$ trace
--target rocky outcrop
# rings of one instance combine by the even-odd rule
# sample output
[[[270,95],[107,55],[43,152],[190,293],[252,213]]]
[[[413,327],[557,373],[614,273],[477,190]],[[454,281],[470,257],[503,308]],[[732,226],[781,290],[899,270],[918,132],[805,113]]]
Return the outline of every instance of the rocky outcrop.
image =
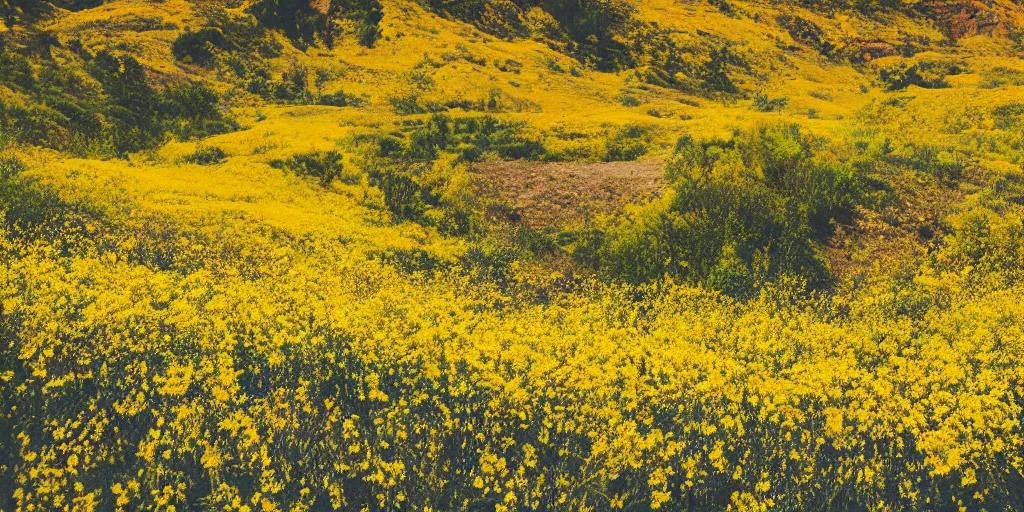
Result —
[[[1001,34],[1007,31],[1006,23],[1009,17],[998,9],[993,3],[991,7],[984,3],[971,0],[927,0],[923,8],[938,24],[940,28],[948,38],[953,40],[976,35],[990,35]]]

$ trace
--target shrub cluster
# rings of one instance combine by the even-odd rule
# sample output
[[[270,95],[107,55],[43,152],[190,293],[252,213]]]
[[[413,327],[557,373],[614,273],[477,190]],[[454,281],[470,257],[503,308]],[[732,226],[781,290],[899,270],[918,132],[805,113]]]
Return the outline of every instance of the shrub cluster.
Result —
[[[298,175],[316,178],[321,187],[328,188],[335,179],[343,177],[343,156],[339,151],[332,150],[328,151],[317,151],[293,155],[285,160],[274,160],[270,162],[271,167],[288,170]]]
[[[969,166],[969,161],[966,155],[954,149],[944,148],[930,144],[908,144],[900,149],[888,152],[883,156],[884,160],[922,172],[929,174],[946,183],[954,183],[960,180]]]
[[[525,123],[501,120],[491,116],[452,117],[442,114],[434,114],[427,122],[413,130],[409,137],[408,144],[403,151],[405,157],[415,160],[433,160],[441,152],[456,152],[463,160],[471,162],[478,161],[490,155],[503,159],[522,159],[535,160],[544,156],[547,152],[541,142],[524,134]]]
[[[784,96],[776,98],[771,98],[765,93],[759,93],[755,95],[753,103],[754,110],[761,112],[773,112],[782,111],[788,104],[788,98]]]
[[[221,148],[214,146],[200,146],[196,151],[184,156],[179,160],[183,163],[189,163],[201,165],[211,165],[219,163],[225,159],[227,155]]]
[[[603,160],[607,162],[624,161],[633,161],[647,153],[650,140],[650,128],[645,126],[633,124],[627,124],[615,130],[605,141]]]
[[[0,59],[0,83],[21,94],[12,100],[0,100],[0,127],[17,141],[81,153],[95,153],[121,155],[159,145],[170,134],[182,140],[231,131],[236,128],[235,123],[223,115],[217,94],[200,82],[165,85],[161,90],[150,86],[143,66],[132,56],[117,56],[102,50],[81,67],[44,63],[39,71],[35,71],[26,58],[14,52],[4,52]]]
[[[525,135],[523,123],[504,121],[490,116],[470,117],[452,117],[436,113],[426,122],[407,121],[411,128],[407,136],[400,133],[359,138],[357,142],[363,149],[362,164],[371,184],[382,192],[384,205],[396,221],[408,220],[438,227],[444,234],[469,235],[479,232],[483,226],[483,204],[473,186],[468,169],[469,163],[491,158],[536,160],[548,154],[539,141]]]
[[[336,0],[325,3],[326,9],[306,0],[260,0],[248,8],[248,12],[255,16],[263,25],[283,30],[285,34],[297,43],[308,46],[319,44],[331,47],[339,33],[339,22],[345,20],[356,23],[355,34],[361,45],[372,47],[380,35],[379,23],[383,16],[382,7],[378,0]]]
[[[924,88],[947,88],[946,76],[960,74],[963,70],[959,65],[954,63],[925,61],[914,63],[903,61],[882,67],[879,71],[879,78],[886,89],[892,91],[905,89],[912,84]]]
[[[187,30],[178,36],[172,45],[172,55],[179,61],[206,66],[213,64],[215,60],[215,49],[225,48],[226,42],[223,32],[217,28],[207,27],[196,31]]]
[[[745,65],[739,57],[723,47],[684,49],[678,44],[669,31],[639,19],[632,4],[622,0],[568,0],[512,2],[505,0],[490,0],[483,2],[464,0],[420,0],[424,5],[435,11],[473,24],[483,30],[501,37],[511,38],[531,36],[546,39],[585,66],[602,71],[636,70],[638,76],[648,83],[695,92],[734,93],[736,88],[726,73],[726,65]],[[706,55],[704,63],[689,63],[681,57],[687,51]],[[556,72],[565,72],[555,61],[548,61],[549,68]]]
[[[818,242],[829,235],[835,223],[851,220],[863,185],[852,167],[815,156],[811,139],[801,133],[796,125],[770,125],[744,132],[729,141],[697,142],[684,137],[666,171],[675,194],[647,207],[602,235],[602,243],[593,249],[597,254],[584,255],[610,275],[633,282],[642,282],[668,275],[742,296],[749,295],[765,283],[786,275],[798,277],[814,287],[829,283],[828,270],[818,252]]]
[[[808,46],[817,51],[823,55],[828,55],[832,53],[834,46],[826,37],[824,32],[818,25],[811,21],[793,14],[784,13],[779,15],[775,18],[777,23],[782,27],[787,30],[794,41]]]

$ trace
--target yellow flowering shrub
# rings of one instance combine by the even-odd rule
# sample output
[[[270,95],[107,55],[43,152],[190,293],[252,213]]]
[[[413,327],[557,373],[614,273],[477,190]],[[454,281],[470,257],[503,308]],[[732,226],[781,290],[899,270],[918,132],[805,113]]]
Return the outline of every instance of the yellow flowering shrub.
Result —
[[[355,248],[313,235],[301,237],[226,218],[179,225],[176,230],[142,229],[142,221],[118,220],[55,200],[45,218],[65,220],[4,228],[0,277],[0,352],[1,490],[11,510],[182,510],[204,507],[227,510],[603,510],[787,510],[862,506],[872,510],[937,509],[1005,510],[1019,506],[1024,482],[1024,384],[1021,285],[1012,279],[964,287],[959,248],[924,265],[917,277],[872,280],[858,291],[817,300],[798,298],[782,283],[746,303],[669,281],[636,287],[588,282],[540,301],[534,285],[499,287],[454,268],[430,274],[405,274]],[[221,226],[210,248],[195,249],[202,231]]]
[[[244,12],[254,1],[109,0],[89,9],[50,9],[48,2],[1,2],[0,150],[17,152],[27,164],[0,157],[0,511],[535,511],[1024,510],[1024,239],[1020,203],[1023,192],[1019,57],[1021,8],[1003,0],[977,12],[998,17],[993,33],[952,41],[914,8],[880,13],[844,12],[790,2],[613,0],[616,30],[587,33],[570,2],[488,2],[479,14],[471,2],[385,0],[300,38],[262,28]],[[667,156],[683,134],[721,141],[764,122],[795,124],[869,182],[858,224],[820,229],[822,261],[851,261],[835,289],[815,295],[781,275],[740,300],[662,276],[675,255],[668,248],[633,285],[583,278],[530,261],[507,242],[527,232],[484,233],[495,215],[475,188],[477,159],[503,158],[623,161]],[[85,125],[107,133],[142,93],[188,82],[212,125],[189,128],[194,120],[156,113],[134,144],[131,122],[110,133],[126,135],[118,149],[79,132]],[[967,66],[938,87],[883,91],[879,72],[902,61],[899,52],[954,58]],[[414,219],[381,185],[382,157],[411,152],[416,161],[392,161],[421,203]],[[176,57],[175,41],[203,31],[232,39],[224,48],[203,44],[210,63]],[[660,217],[672,196],[636,208],[637,226],[687,221],[683,211]],[[653,247],[626,225],[617,244],[649,255]],[[724,243],[713,255],[726,276],[742,247]],[[340,2],[282,2],[305,12],[336,9]],[[120,86],[130,67],[135,85],[119,103],[106,101]],[[97,54],[110,68],[103,83],[88,73]],[[737,165],[722,183],[757,182]],[[773,109],[758,109],[756,97],[776,99]],[[70,149],[63,154],[11,142]]]

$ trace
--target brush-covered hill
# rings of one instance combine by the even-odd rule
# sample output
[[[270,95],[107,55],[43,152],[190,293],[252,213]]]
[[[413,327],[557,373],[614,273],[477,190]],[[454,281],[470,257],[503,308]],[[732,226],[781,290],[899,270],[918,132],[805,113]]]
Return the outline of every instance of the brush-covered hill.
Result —
[[[643,0],[0,0],[0,510],[743,510],[1024,510],[1024,310],[1024,7],[1009,1],[778,2]]]

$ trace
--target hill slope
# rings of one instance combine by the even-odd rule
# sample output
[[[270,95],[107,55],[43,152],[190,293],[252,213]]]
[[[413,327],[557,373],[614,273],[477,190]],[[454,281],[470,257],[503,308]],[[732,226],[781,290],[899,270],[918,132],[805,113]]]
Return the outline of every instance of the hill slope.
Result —
[[[521,1],[62,0],[0,3],[3,26],[0,59],[0,260],[0,510],[208,510],[1021,510],[1024,469],[1023,281],[1024,85],[1023,10],[1012,2],[701,3],[666,0]]]

